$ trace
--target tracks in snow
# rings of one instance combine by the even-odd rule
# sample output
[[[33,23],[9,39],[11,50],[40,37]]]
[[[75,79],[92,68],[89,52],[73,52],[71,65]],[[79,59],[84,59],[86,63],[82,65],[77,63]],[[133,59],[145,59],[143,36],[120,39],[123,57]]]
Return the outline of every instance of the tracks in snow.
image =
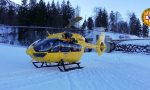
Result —
[[[50,72],[43,70],[45,69],[33,69],[31,70],[27,70],[15,72],[4,74],[0,74],[0,90],[5,90],[9,89],[7,90],[12,89],[10,90],[14,89],[26,87],[31,87],[29,86],[33,85],[31,86],[45,83],[54,82],[52,81],[58,78],[62,77],[61,74],[57,74],[61,72],[48,71]]]
[[[62,89],[67,88],[64,90],[84,90],[82,89],[89,90],[149,90],[150,88],[150,80],[149,82],[150,76],[149,68],[142,67],[137,65],[131,64],[124,62],[115,62],[101,61],[100,63],[92,61],[91,66],[86,65],[86,67],[84,69],[80,70],[76,70],[68,72],[61,72],[57,69],[55,70],[51,70],[54,68],[49,68],[35,69],[31,68],[30,70],[25,70],[21,71],[13,72],[8,73],[0,74],[0,90],[5,90],[9,89],[13,90],[31,87],[33,90],[33,87],[48,86],[47,90],[48,89],[56,89],[51,86],[54,85],[55,85],[59,87],[61,86]]]

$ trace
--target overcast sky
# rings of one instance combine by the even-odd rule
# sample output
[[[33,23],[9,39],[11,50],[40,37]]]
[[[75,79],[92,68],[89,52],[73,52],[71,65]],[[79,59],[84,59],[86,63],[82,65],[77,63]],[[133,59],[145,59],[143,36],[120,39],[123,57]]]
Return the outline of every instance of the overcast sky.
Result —
[[[128,20],[127,14],[128,16],[129,12],[135,12],[137,16],[137,17],[141,19],[141,15],[144,10],[148,8],[150,8],[150,0],[69,0],[71,2],[72,6],[76,7],[77,5],[79,6],[81,10],[80,14],[84,19],[86,15],[86,19],[87,18],[90,16],[92,16],[96,13],[94,13],[94,8],[96,7],[100,7],[105,8],[108,12],[109,14],[111,10],[115,11],[119,11],[124,19],[124,20]],[[19,4],[21,3],[21,0],[11,0]],[[52,2],[52,0],[43,0],[46,2]],[[62,0],[54,0],[55,2],[60,1],[61,4]],[[66,1],[68,0],[66,0],[64,0]]]

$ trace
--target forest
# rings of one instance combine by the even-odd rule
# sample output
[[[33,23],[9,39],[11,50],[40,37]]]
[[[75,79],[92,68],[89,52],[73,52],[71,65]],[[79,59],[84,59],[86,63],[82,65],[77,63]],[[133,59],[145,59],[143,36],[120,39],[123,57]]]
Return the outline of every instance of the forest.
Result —
[[[28,3],[28,0],[22,0],[22,4],[18,7],[16,8],[12,6],[6,7],[4,7],[2,0],[0,3],[0,24],[4,25],[15,26],[37,26],[48,27],[59,28],[63,28],[75,17],[79,16],[82,11],[82,8],[80,11],[80,6],[74,7],[72,6],[70,1],[69,0],[67,1],[63,0],[62,2],[55,2],[54,0],[51,2],[46,3],[42,0],[41,0],[38,2],[35,0],[30,0]],[[111,11],[110,13],[104,8],[98,8],[98,9],[92,17],[84,18],[83,23],[80,23],[81,27],[82,28],[78,27],[80,29],[84,29],[93,30],[94,27],[104,27],[107,29],[104,31],[108,31],[118,33],[124,33],[138,36],[139,37],[148,37],[149,30],[147,26],[140,22],[140,19],[135,16],[137,15],[133,12],[130,13],[128,21],[122,19],[121,14],[117,11]],[[73,26],[72,28],[77,28]]]

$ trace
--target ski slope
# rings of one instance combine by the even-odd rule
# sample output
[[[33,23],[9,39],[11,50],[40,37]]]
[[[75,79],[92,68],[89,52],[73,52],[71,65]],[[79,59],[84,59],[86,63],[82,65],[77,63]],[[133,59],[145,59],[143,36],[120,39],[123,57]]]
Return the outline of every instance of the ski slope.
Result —
[[[0,45],[0,90],[150,90],[150,57],[149,55],[137,54],[129,54],[117,52],[109,53],[105,53],[100,57],[95,53],[85,53],[82,58],[81,60],[81,64],[84,68],[80,70],[76,70],[67,72],[61,72],[56,68],[44,68],[38,69],[33,66],[30,61],[32,59],[25,54],[26,48],[17,47]]]

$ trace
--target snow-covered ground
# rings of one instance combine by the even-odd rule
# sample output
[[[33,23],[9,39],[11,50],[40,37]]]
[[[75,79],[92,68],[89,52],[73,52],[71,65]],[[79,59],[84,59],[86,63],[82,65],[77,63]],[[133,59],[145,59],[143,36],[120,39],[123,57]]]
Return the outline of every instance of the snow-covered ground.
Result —
[[[124,39],[144,39],[142,37],[138,37],[134,35],[124,34],[117,33],[109,32],[105,32],[106,37],[107,36],[110,36],[113,40]]]
[[[76,70],[67,72],[61,72],[56,68],[44,68],[38,69],[33,66],[30,61],[31,59],[30,57],[26,55],[25,50],[26,52],[26,48],[8,46],[0,45],[0,90],[150,90],[150,60],[148,55],[136,54],[129,54],[116,52],[110,53],[105,53],[100,57],[95,53],[85,53],[82,58],[81,60],[81,64],[84,68],[80,70]]]
[[[132,41],[133,40],[129,41],[125,41],[120,43],[121,44],[127,44],[138,45],[142,45],[140,46],[144,45],[142,46],[150,45],[150,40],[136,40]]]

